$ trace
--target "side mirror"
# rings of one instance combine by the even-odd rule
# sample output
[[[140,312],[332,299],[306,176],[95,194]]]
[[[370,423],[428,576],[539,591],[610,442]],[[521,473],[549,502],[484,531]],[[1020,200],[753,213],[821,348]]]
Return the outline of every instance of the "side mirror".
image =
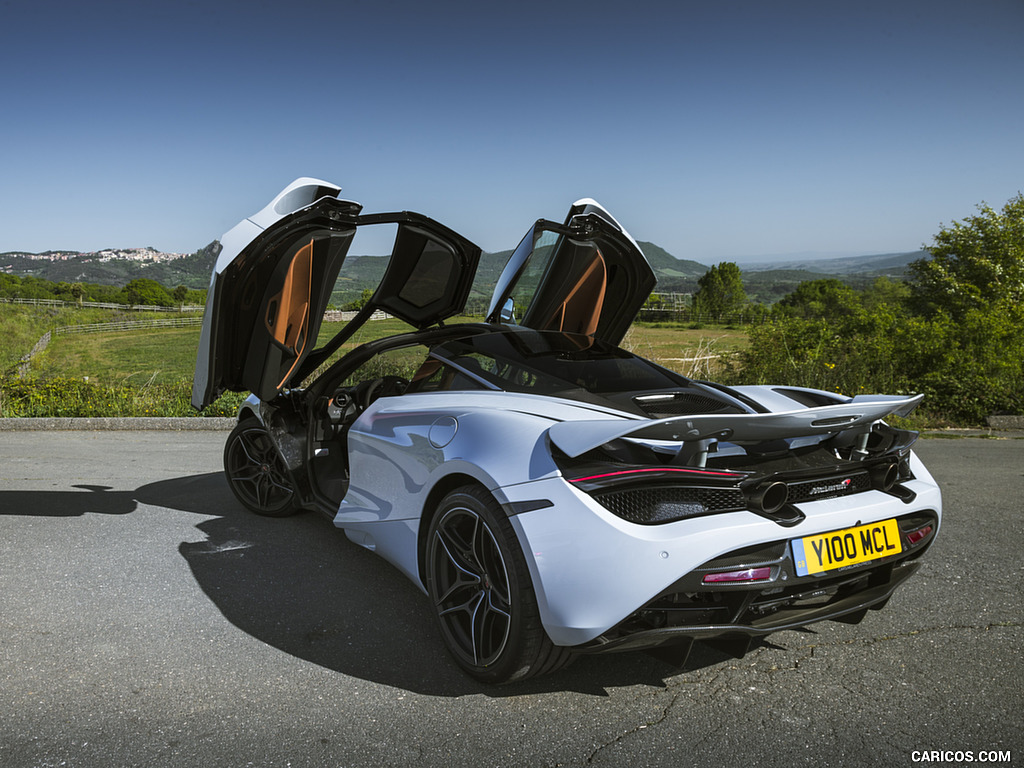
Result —
[[[506,301],[501,310],[499,317],[504,322],[515,323],[515,312],[514,299],[510,297]]]

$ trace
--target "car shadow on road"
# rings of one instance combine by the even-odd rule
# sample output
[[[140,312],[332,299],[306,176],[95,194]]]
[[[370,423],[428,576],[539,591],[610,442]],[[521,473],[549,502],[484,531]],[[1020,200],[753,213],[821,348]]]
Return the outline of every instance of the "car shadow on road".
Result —
[[[640,652],[582,657],[558,673],[507,686],[484,686],[467,677],[449,657],[442,644],[426,596],[385,561],[348,541],[326,518],[312,512],[278,520],[250,514],[235,501],[221,472],[158,481],[130,492],[95,486],[75,486],[76,491],[2,493],[7,514],[62,517],[90,514],[130,514],[141,504],[207,516],[196,527],[206,536],[204,541],[181,543],[178,548],[202,590],[231,623],[257,639],[295,657],[347,675],[425,695],[456,696],[479,694],[496,697],[564,691],[604,696],[613,688],[637,685],[665,687],[667,679],[687,673]],[[714,649],[697,644],[686,666],[687,672],[717,664],[730,657]]]
[[[122,515],[133,512],[137,506],[133,493],[113,490],[107,486],[81,484],[70,486],[77,491],[58,490],[52,491],[0,491],[0,515],[42,517],[78,517],[88,514]]]

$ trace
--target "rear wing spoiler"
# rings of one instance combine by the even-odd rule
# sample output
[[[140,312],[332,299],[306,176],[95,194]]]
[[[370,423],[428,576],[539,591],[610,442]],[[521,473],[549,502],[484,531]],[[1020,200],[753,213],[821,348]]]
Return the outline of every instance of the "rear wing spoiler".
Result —
[[[758,414],[711,414],[673,417],[662,419],[643,419],[629,420],[609,419],[559,422],[548,429],[548,434],[552,442],[569,457],[576,457],[615,439],[626,438],[683,442],[696,442],[704,440],[725,440],[741,443],[824,434],[855,429],[866,434],[874,423],[891,415],[907,416],[919,405],[925,395],[908,396],[861,395],[846,403],[782,412]]]

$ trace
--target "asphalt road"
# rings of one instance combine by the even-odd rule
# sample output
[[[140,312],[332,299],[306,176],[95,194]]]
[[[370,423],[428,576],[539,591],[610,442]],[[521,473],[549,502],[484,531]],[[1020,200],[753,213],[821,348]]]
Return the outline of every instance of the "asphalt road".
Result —
[[[682,672],[640,653],[582,659],[562,673],[513,687],[487,688],[470,681],[446,658],[422,595],[387,564],[346,541],[326,520],[311,514],[283,520],[258,519],[234,503],[219,468],[224,432],[9,432],[0,434],[0,765],[6,768],[156,766],[761,766],[918,765],[922,751],[951,751],[938,758],[1011,756],[1012,764],[1024,764],[1022,589],[1024,440],[924,440],[918,450],[944,489],[946,512],[943,529],[923,568],[886,606],[855,626],[831,623],[774,635],[740,661],[699,645]]]

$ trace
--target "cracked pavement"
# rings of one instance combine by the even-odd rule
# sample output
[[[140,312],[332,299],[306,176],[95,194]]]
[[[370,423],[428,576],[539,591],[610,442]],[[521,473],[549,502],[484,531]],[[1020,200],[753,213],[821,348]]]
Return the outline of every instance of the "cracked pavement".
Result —
[[[444,654],[423,597],[388,564],[349,543],[327,521],[310,514],[282,521],[248,516],[234,502],[219,470],[225,433],[8,432],[0,440],[0,717],[0,765],[13,768],[40,766],[533,766],[912,765],[912,750],[1010,750],[1015,764],[1024,756],[1021,570],[1024,440],[923,440],[918,450],[944,490],[945,514],[941,534],[919,571],[881,612],[871,612],[860,625],[826,623],[773,635],[740,660],[698,643],[682,672],[640,653],[581,659],[560,674],[505,688],[486,688],[464,678]]]

